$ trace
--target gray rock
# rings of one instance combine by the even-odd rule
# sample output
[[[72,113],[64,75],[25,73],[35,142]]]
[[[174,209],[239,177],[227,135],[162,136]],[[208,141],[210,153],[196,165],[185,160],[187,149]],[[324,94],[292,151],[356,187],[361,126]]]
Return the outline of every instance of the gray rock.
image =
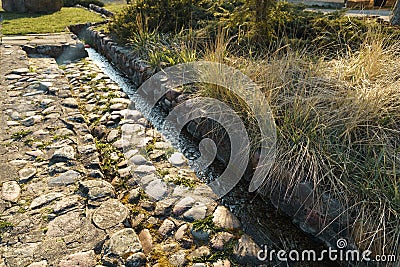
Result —
[[[68,171],[62,174],[57,177],[51,178],[48,181],[48,185],[51,186],[64,186],[75,183],[78,179],[80,177],[80,173],[76,171],[72,170],[68,170]]]
[[[132,101],[130,99],[124,98],[114,98],[110,100],[110,103],[114,104],[116,103],[120,103],[127,104],[127,105],[131,104]]]
[[[230,229],[239,229],[241,228],[241,224],[237,217],[230,212],[226,207],[222,206],[218,206],[214,212],[213,217],[213,221],[215,225],[216,226],[221,228]]]
[[[177,200],[174,198],[166,198],[161,201],[156,202],[156,206],[154,211],[154,215],[159,216],[165,216],[169,215],[170,212],[174,203]]]
[[[133,156],[129,159],[129,163],[131,163],[138,166],[139,165],[149,165],[152,163],[148,161],[144,156],[140,155],[135,155]]]
[[[27,127],[33,126],[35,122],[35,120],[33,116],[29,117],[25,119],[21,120],[21,124]]]
[[[90,180],[86,181],[83,181],[79,183],[79,184],[81,190],[89,199],[93,200],[105,197],[110,197],[114,198],[115,197],[114,188],[111,184],[103,180]]]
[[[183,198],[181,200],[177,202],[173,209],[173,213],[175,216],[179,216],[187,210],[191,208],[194,205],[195,201],[191,196]]]
[[[78,102],[73,98],[65,98],[62,102],[61,104],[66,107],[73,108],[78,108]]]
[[[217,232],[210,241],[210,244],[213,249],[219,250],[223,250],[226,243],[227,243],[232,240],[234,236],[231,234],[227,232]]]
[[[58,162],[54,164],[53,163],[50,167],[49,165],[48,171],[50,175],[54,175],[58,173],[64,173],[68,171],[69,169],[67,163],[63,162]]]
[[[125,135],[135,135],[139,133],[144,133],[145,127],[139,124],[125,124],[121,126],[121,130],[124,136]]]
[[[80,252],[73,254],[69,255],[59,262],[59,267],[68,267],[72,266],[87,267],[92,267],[96,265],[96,256],[93,250],[89,250],[91,251],[84,252]]]
[[[71,195],[73,196],[68,196],[64,198],[59,201],[57,201],[53,209],[54,213],[59,213],[65,211],[65,210],[78,205],[79,203],[79,196],[75,195]]]
[[[174,252],[179,245],[179,244],[172,242],[173,243],[168,243],[161,246],[161,250],[164,252]]]
[[[225,260],[219,259],[218,261],[213,263],[213,267],[230,267],[231,265],[230,261],[226,259]]]
[[[206,246],[201,246],[193,251],[193,252],[188,255],[188,259],[191,260],[192,260],[209,256],[211,254],[210,249]]]
[[[51,250],[53,249],[54,243],[62,243],[64,242],[73,246],[79,244],[80,251],[85,251],[94,249],[105,240],[106,237],[104,231],[96,228],[88,218],[82,215],[82,210],[77,211],[71,211],[56,217],[47,224],[46,239],[43,241],[48,243],[46,252],[46,246],[43,242],[41,248],[43,254],[50,257]],[[65,250],[64,252],[60,255],[65,255]]]
[[[20,124],[19,122],[15,121],[7,121],[7,126],[16,126]]]
[[[186,255],[185,251],[181,250],[176,253],[172,254],[169,259],[169,263],[173,266],[178,266],[176,267],[185,266],[187,261],[186,260]]]
[[[32,262],[34,253],[38,248],[41,244],[41,242],[36,242],[34,243],[28,243],[17,245],[12,248],[5,251],[2,256],[4,257],[6,261],[8,266],[25,266]]]
[[[16,74],[19,75],[24,74],[29,72],[29,69],[27,68],[17,68],[19,69],[15,69],[11,71],[12,74]]]
[[[140,198],[141,193],[140,188],[135,188],[131,190],[130,190],[128,199],[131,204],[137,203],[137,202]]]
[[[140,182],[144,185],[146,185],[155,180],[159,178],[154,174],[150,174],[148,175],[147,175],[141,178]]]
[[[142,250],[142,246],[140,242],[139,238],[135,232],[132,228],[125,228],[113,234],[110,239],[104,245],[104,254],[108,256],[118,256],[122,257],[122,256],[139,252]]]
[[[54,162],[65,161],[67,161],[75,159],[75,151],[73,147],[68,145],[66,145],[56,150],[53,155],[51,160]]]
[[[157,149],[166,149],[171,147],[171,144],[167,142],[157,142],[154,144],[154,148]]]
[[[93,153],[97,152],[97,149],[95,145],[93,144],[88,144],[90,145],[78,146],[78,151],[80,154],[89,155]]]
[[[13,120],[20,120],[21,118],[21,114],[19,112],[15,111],[14,111],[10,114],[10,118]]]
[[[210,235],[210,231],[197,230],[192,227],[191,232],[192,236],[197,240],[201,241],[205,241],[209,239]]]
[[[122,139],[118,139],[120,140],[115,141],[113,144],[114,147],[118,149],[125,150],[127,150],[131,148],[133,144],[129,141],[131,140]]]
[[[189,220],[187,221],[192,221],[204,219],[206,216],[207,210],[207,206],[203,203],[197,202],[195,206],[191,208],[183,214],[184,219]]]
[[[146,194],[155,199],[158,200],[162,199],[167,193],[168,191],[167,185],[161,179],[158,179],[154,180],[147,185],[145,189]]]
[[[191,266],[193,267],[207,267],[207,264],[203,263],[196,263]]]
[[[40,82],[38,87],[37,89],[41,91],[48,91],[50,88],[51,86],[52,88],[53,84],[52,82]]]
[[[45,260],[41,260],[43,261],[37,262],[31,263],[31,264],[26,267],[47,267],[47,261]]]
[[[116,141],[119,135],[119,130],[115,129],[114,129],[110,131],[107,137],[107,142],[112,142]]]
[[[145,254],[141,252],[137,252],[130,256],[126,259],[126,263],[125,266],[128,267],[138,267],[145,266],[146,264],[146,256]]]
[[[186,234],[188,229],[188,225],[186,224],[184,224],[180,226],[176,232],[174,236],[174,238],[178,241],[184,238],[185,234]]]
[[[128,209],[118,200],[110,199],[105,202],[101,204],[101,206],[94,211],[93,216],[93,223],[101,229],[107,229],[112,227],[124,221],[127,217],[129,213]]]
[[[2,199],[7,201],[16,202],[18,199],[20,195],[21,191],[21,189],[19,185],[16,181],[6,181],[8,182],[4,182],[2,186],[2,190],[1,195],[2,193]]]
[[[125,119],[126,120],[130,120],[137,121],[143,117],[143,116],[138,110],[134,110],[128,109],[130,110],[126,110],[126,112],[121,112],[121,115],[123,115]]]
[[[29,208],[32,209],[34,209],[44,205],[56,199],[63,197],[65,195],[62,193],[53,192],[43,195],[40,196],[34,199],[31,203]]]
[[[35,168],[23,168],[25,169],[21,169],[18,174],[19,174],[19,181],[23,183],[27,181],[36,175],[37,171]]]
[[[127,104],[121,103],[115,103],[117,104],[113,104],[110,106],[110,110],[112,111],[116,111],[123,110],[127,107]]]
[[[151,234],[149,230],[147,229],[143,229],[139,234],[139,238],[142,245],[143,252],[146,254],[149,254],[151,251],[153,247],[153,243]]]
[[[36,157],[35,158],[39,157],[43,157],[45,154],[40,150],[35,150],[31,151],[27,151],[26,154],[32,157]]]
[[[156,169],[155,167],[151,165],[152,166],[148,165],[139,165],[138,167],[134,169],[134,173],[140,176],[147,175],[151,173],[156,171]]]
[[[10,74],[4,77],[8,80],[16,80],[22,78],[22,76],[20,75],[14,74]],[[4,9],[4,5],[3,3],[3,7]]]
[[[177,167],[180,167],[185,165],[187,161],[183,154],[178,152],[175,152],[170,156],[169,161],[171,164]]]
[[[257,255],[258,253],[261,249],[252,239],[251,237],[245,234],[238,240],[237,244],[234,248],[233,254],[235,258],[238,262],[240,264],[246,265],[247,264],[254,266],[261,263],[259,262]]]
[[[174,222],[166,218],[158,230],[159,233],[163,236],[169,235],[175,228],[175,226]]]

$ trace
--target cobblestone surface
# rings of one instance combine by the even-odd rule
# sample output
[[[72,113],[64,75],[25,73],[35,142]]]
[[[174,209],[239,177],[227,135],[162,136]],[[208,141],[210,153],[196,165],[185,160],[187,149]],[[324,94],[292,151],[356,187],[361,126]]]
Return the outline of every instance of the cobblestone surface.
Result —
[[[188,167],[186,159],[171,146],[138,111],[127,108],[130,102],[125,93],[92,62],[87,59],[59,67],[54,59],[45,57],[28,58],[19,46],[2,46],[1,102],[1,119],[7,127],[1,130],[1,159],[3,166],[0,175],[1,190],[0,215],[0,266],[193,266],[231,266],[231,263],[258,264],[256,254],[257,244],[240,229],[240,221],[227,209],[218,204],[215,196],[207,186],[202,183]],[[135,142],[127,142],[121,137],[127,133],[135,136]]]

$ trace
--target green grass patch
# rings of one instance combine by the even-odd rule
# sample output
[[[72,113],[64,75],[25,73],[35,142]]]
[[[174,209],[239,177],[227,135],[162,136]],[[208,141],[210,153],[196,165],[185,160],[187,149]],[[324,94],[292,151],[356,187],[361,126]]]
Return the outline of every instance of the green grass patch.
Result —
[[[31,133],[33,132],[30,130],[20,130],[20,131],[13,133],[11,137],[12,137],[12,139],[16,140],[20,140],[27,136]]]
[[[194,221],[193,224],[193,229],[196,231],[202,231],[204,232],[209,231],[212,233],[214,233],[221,229],[217,228],[219,227],[216,227],[213,221],[213,216],[211,215],[212,216],[207,216],[206,218]]]
[[[61,10],[52,14],[23,14],[1,11],[0,14],[3,18],[2,27],[2,34],[7,35],[19,35],[30,34],[51,33],[64,32],[67,25],[90,22],[98,22],[103,20],[102,17],[92,12],[79,8],[62,8]]]

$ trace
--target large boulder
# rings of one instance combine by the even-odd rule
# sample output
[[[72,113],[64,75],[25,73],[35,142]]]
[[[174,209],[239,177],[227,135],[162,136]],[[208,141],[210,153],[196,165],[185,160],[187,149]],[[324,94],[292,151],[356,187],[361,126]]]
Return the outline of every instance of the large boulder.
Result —
[[[52,13],[60,10],[63,4],[63,0],[2,0],[2,6],[4,10],[8,12],[31,13]]]

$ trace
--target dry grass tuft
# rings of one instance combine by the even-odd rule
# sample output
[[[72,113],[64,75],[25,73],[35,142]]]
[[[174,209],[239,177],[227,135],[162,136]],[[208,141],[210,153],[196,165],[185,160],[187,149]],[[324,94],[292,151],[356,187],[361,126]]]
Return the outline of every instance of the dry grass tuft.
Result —
[[[344,210],[343,216],[350,216],[349,226],[352,237],[360,249],[370,249],[377,254],[399,253],[400,225],[400,185],[399,181],[400,161],[400,45],[388,45],[388,38],[376,31],[372,30],[358,51],[348,51],[347,55],[335,60],[313,59],[307,51],[291,50],[290,47],[285,47],[264,59],[248,59],[229,56],[227,43],[217,39],[214,49],[206,55],[206,59],[220,61],[240,69],[260,85],[265,93],[274,114],[278,131],[277,158],[269,177],[265,190],[271,193],[273,188],[283,186],[289,193],[299,182],[310,181],[314,186],[316,203],[321,203],[314,207],[315,211],[323,213],[322,195],[326,194],[339,201]],[[225,90],[205,85],[200,94],[225,101],[238,110],[250,128],[250,137],[254,140],[258,136],[247,107],[242,101]]]

